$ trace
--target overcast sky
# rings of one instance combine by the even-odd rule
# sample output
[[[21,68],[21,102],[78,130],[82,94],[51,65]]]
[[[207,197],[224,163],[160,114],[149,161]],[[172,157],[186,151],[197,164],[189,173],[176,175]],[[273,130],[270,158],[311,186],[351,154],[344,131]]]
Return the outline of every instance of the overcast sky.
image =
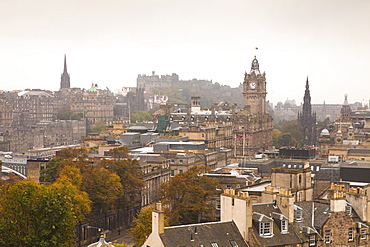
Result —
[[[64,54],[67,54],[67,61],[72,87],[90,88],[92,81],[102,88],[108,88],[113,91],[122,87],[136,86],[137,74],[149,74],[153,71],[160,75],[177,73],[181,79],[205,79],[236,87],[243,81],[245,71],[249,72],[254,55],[259,60],[260,70],[266,72],[268,93],[267,99],[273,102],[295,99],[298,105],[302,102],[307,75],[310,83],[312,103],[342,103],[347,92],[350,104],[356,101],[368,103],[370,98],[370,0],[180,0],[0,0],[0,90],[33,88],[59,90]]]

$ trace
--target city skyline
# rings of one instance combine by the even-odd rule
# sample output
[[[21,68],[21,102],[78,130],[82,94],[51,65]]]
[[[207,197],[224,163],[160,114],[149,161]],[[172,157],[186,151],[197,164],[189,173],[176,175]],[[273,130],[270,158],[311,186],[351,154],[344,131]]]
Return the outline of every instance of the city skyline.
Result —
[[[370,76],[367,71],[370,65],[370,34],[366,32],[370,17],[367,13],[370,9],[370,2],[364,0],[352,1],[347,0],[333,1],[294,1],[290,0],[238,1],[188,1],[184,2],[163,0],[124,1],[110,0],[105,2],[80,0],[74,1],[33,1],[17,0],[0,2],[0,30],[3,34],[0,38],[0,90],[35,88],[57,91],[60,86],[60,76],[63,71],[64,54],[67,55],[68,71],[71,77],[71,87],[89,88],[92,82],[102,88],[108,88],[113,91],[123,87],[136,86],[137,74],[151,74],[153,70],[158,75],[177,73],[182,80],[204,79],[235,87],[242,83],[245,71],[249,73],[251,62],[256,54],[261,72],[265,70],[267,81],[267,99],[274,103],[288,99],[295,99],[298,105],[303,101],[306,79],[308,75],[313,104],[326,102],[340,104],[344,99],[344,94],[348,94],[349,102],[369,103]]]

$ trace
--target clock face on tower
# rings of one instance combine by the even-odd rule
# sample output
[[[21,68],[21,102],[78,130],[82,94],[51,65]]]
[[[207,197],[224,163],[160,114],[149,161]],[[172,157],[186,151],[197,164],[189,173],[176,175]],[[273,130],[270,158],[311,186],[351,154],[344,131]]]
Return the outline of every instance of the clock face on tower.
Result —
[[[249,85],[251,89],[255,89],[256,87],[256,83],[255,82],[251,82]]]

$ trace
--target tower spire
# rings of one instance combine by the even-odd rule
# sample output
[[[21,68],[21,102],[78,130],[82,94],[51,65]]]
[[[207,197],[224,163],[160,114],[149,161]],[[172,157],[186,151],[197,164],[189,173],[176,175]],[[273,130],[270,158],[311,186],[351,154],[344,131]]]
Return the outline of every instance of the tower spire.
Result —
[[[67,68],[66,57],[66,53],[64,56],[64,72],[62,73],[67,73]]]
[[[67,71],[66,54],[64,56],[64,69],[62,74],[61,75],[60,89],[66,88],[70,88],[70,77]]]

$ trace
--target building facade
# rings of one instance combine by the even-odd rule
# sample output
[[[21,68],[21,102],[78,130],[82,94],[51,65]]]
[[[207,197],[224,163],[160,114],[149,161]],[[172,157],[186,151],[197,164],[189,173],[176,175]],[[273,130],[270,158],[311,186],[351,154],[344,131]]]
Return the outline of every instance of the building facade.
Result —
[[[250,73],[245,72],[243,87],[244,109],[235,114],[232,119],[233,125],[234,151],[234,156],[253,156],[255,153],[271,149],[272,145],[272,126],[273,118],[266,110],[266,96],[267,92],[266,87],[266,72],[260,73],[258,60],[255,57],[252,63]]]

